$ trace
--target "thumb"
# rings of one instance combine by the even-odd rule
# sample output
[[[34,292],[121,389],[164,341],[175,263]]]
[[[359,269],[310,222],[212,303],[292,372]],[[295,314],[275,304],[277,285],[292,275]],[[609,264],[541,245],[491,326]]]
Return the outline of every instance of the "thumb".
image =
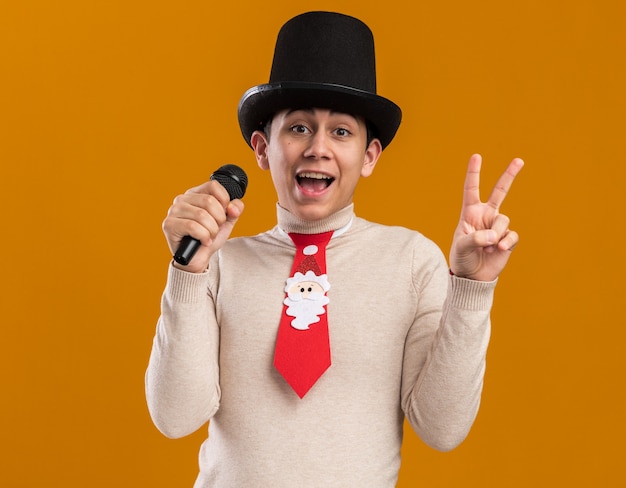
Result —
[[[495,245],[498,241],[496,232],[490,229],[486,229],[484,230],[478,230],[465,235],[459,236],[456,240],[456,251],[461,254],[471,253],[478,248],[483,248]]]
[[[225,209],[227,217],[227,222],[232,222],[233,227],[238,220],[242,213],[244,209],[244,204],[242,200],[238,199],[233,199],[235,200],[230,201],[228,205]]]
[[[222,247],[231,234],[233,229],[244,209],[244,205],[242,201],[237,199],[231,201],[225,209],[227,218],[225,222],[221,225],[219,230],[215,237],[211,246],[216,250]]]

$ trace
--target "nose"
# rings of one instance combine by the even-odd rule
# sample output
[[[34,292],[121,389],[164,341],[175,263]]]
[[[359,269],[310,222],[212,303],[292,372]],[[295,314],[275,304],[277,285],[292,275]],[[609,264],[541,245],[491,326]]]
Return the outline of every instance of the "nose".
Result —
[[[317,130],[310,139],[310,143],[306,149],[304,156],[309,157],[316,159],[330,158],[331,154],[330,147],[330,141],[328,135],[322,130]]]

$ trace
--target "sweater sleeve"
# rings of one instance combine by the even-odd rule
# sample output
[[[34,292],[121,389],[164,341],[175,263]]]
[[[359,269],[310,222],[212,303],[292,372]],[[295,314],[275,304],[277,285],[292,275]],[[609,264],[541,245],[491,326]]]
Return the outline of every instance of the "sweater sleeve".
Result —
[[[402,406],[410,424],[423,441],[435,449],[446,451],[453,449],[465,439],[476,417],[479,407],[485,369],[485,362],[490,333],[490,314],[496,282],[480,282],[451,276],[440,264],[418,288],[418,314],[406,340],[403,370]]]
[[[161,309],[145,379],[146,397],[150,414],[155,425],[166,436],[176,438],[191,434],[209,420],[218,409],[220,398],[219,375],[219,330],[215,316],[214,302],[208,294],[209,273],[193,274],[179,270],[170,265],[166,286],[162,296]]]

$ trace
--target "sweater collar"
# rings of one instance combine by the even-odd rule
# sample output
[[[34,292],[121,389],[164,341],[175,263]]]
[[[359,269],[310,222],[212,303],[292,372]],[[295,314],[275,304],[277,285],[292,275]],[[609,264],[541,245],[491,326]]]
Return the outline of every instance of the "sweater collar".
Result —
[[[335,230],[334,237],[345,231],[350,227],[354,217],[354,204],[350,204],[342,209],[326,218],[314,221],[309,221],[301,219],[277,204],[277,220],[279,229],[285,233],[316,234]]]

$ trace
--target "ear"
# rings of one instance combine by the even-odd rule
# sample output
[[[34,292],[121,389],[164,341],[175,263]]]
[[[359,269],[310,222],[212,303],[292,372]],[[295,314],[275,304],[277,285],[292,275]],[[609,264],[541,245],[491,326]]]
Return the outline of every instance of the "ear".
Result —
[[[252,135],[250,142],[255,154],[257,161],[258,166],[264,170],[269,170],[269,162],[267,154],[268,146],[268,142],[266,137],[263,131],[256,130]]]
[[[382,152],[382,146],[380,140],[374,137],[370,143],[367,148],[365,152],[364,161],[363,165],[361,169],[361,176],[366,177],[370,176],[373,172],[377,162]]]

